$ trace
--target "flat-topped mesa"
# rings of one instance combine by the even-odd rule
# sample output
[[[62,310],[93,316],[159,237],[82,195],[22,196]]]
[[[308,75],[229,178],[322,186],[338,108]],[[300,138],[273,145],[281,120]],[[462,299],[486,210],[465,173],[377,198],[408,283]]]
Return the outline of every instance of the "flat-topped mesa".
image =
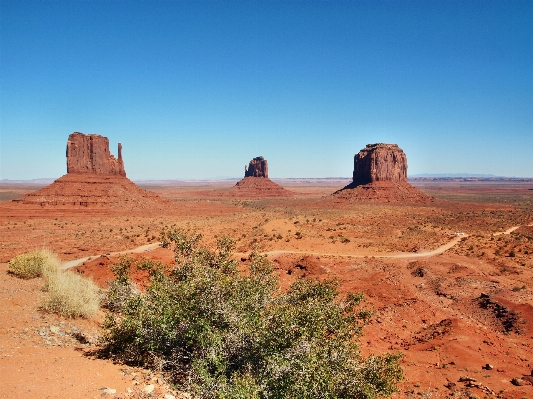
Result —
[[[369,144],[357,154],[354,157],[353,186],[367,184],[379,181],[389,181],[396,182],[407,181],[407,159],[403,150],[399,148],[397,144],[390,144],[378,143],[376,144]]]
[[[357,202],[414,202],[425,203],[433,200],[432,198],[411,185],[407,181],[407,161],[405,153],[395,144],[376,143],[378,144],[369,144],[354,157],[353,182],[332,195],[339,200],[345,200]]]
[[[248,167],[245,166],[245,173],[244,177],[261,177],[268,178],[268,162],[261,156],[252,159],[249,163]]]
[[[66,152],[67,162],[67,173],[86,174],[111,175],[126,176],[122,155],[122,147],[120,142],[118,145],[118,160],[111,154],[109,148],[109,141],[107,137],[95,134],[85,134],[76,132],[69,135]]]

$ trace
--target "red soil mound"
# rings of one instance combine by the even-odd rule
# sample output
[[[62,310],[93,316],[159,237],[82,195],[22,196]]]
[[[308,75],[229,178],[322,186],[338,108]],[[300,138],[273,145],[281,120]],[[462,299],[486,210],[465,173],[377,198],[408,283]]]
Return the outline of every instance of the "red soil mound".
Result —
[[[352,202],[409,202],[426,203],[434,199],[421,191],[404,181],[376,181],[368,184],[356,185],[353,183],[332,194],[335,198]]]
[[[245,177],[238,182],[234,187],[227,191],[226,195],[233,197],[253,198],[270,197],[289,197],[294,196],[292,192],[285,189],[268,178],[262,177]]]
[[[63,176],[50,185],[26,195],[20,199],[14,201],[18,203],[45,206],[49,205],[58,206],[66,205],[75,206],[115,208],[131,209],[162,208],[170,203],[164,200],[154,193],[142,189],[137,186],[126,177],[111,175],[81,174],[70,173]]]

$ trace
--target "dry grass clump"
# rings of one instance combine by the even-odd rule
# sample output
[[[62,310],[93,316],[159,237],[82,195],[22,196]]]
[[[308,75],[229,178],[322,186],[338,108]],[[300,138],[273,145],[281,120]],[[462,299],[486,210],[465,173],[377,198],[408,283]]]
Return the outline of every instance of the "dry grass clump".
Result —
[[[49,249],[42,249],[27,253],[21,254],[10,260],[8,264],[9,272],[20,278],[29,279],[42,276],[52,271],[58,270],[60,267],[60,261],[56,255]]]
[[[80,317],[89,318],[97,312],[100,306],[101,295],[99,287],[92,281],[81,276],[73,272],[57,270],[47,274],[45,288],[47,294],[41,305],[41,309],[48,312],[59,314],[66,317]]]
[[[61,270],[61,261],[50,249],[43,249],[19,255],[9,262],[9,272],[20,278],[28,279],[42,276],[44,278],[46,295],[41,304],[42,310],[68,317],[83,317],[88,318],[95,314],[100,306],[100,289],[91,281],[73,272]]]

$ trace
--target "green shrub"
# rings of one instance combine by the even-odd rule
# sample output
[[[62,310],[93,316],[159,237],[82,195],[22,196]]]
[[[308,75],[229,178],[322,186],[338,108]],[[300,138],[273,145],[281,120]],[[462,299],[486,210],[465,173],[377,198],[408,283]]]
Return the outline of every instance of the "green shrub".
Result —
[[[339,239],[341,243],[349,243],[350,241],[351,240],[341,235],[339,235]]]
[[[519,291],[527,288],[526,285],[522,285],[524,286],[517,286],[513,287],[512,291],[515,292],[519,292]]]
[[[56,255],[46,248],[41,250],[36,250],[32,252],[19,255],[9,261],[8,266],[9,272],[20,278],[29,279],[39,277],[41,276],[49,270],[56,270],[60,268],[60,262]]]
[[[99,308],[101,295],[100,290],[92,281],[83,277],[78,274],[69,271],[55,270],[46,274],[45,279],[45,289],[47,292],[41,304],[41,309],[47,312],[56,313],[68,317],[83,317],[88,318],[95,314]]]
[[[331,280],[324,281],[300,279],[285,292],[280,291],[272,266],[265,258],[252,253],[248,271],[238,272],[236,261],[232,259],[233,241],[226,237],[220,238],[216,252],[200,247],[201,235],[176,229],[164,231],[162,235],[163,246],[173,248],[177,265],[170,271],[155,266],[150,269],[151,280],[145,292],[129,295],[119,313],[110,313],[106,321],[105,352],[120,361],[166,370],[177,383],[202,398],[370,398],[392,394],[402,376],[398,353],[362,358],[355,339],[370,316],[369,312],[360,308],[362,295],[350,295],[342,301],[339,297],[338,282]],[[129,266],[116,269],[117,279],[127,284]]]

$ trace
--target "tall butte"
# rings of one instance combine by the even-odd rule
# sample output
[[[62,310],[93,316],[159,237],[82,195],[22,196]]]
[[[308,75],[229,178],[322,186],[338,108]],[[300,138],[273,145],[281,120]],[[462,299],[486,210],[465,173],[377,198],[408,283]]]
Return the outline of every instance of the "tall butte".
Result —
[[[251,198],[268,197],[289,197],[293,195],[290,191],[273,182],[268,176],[268,161],[261,156],[252,159],[249,163],[248,167],[245,166],[245,171],[244,178],[239,181],[230,191],[230,196]]]
[[[75,132],[70,135],[67,142],[66,156],[67,160],[67,173],[79,173],[103,175],[117,175],[126,177],[122,155],[122,145],[118,142],[118,159],[110,154],[108,138],[100,135]]]
[[[399,148],[397,144],[390,144],[378,143],[368,145],[354,156],[353,182],[342,189],[333,194],[336,198],[358,201],[383,202],[426,202],[433,199],[407,182],[407,158],[403,150]]]
[[[69,136],[66,149],[67,173],[50,185],[31,193],[16,201],[25,204],[36,204],[42,206],[56,206],[69,205],[90,207],[97,206],[118,209],[134,209],[161,208],[166,202],[154,193],[141,189],[127,178],[122,157],[122,145],[118,143],[118,160],[109,152],[109,138],[94,134],[86,134],[75,132]]]

